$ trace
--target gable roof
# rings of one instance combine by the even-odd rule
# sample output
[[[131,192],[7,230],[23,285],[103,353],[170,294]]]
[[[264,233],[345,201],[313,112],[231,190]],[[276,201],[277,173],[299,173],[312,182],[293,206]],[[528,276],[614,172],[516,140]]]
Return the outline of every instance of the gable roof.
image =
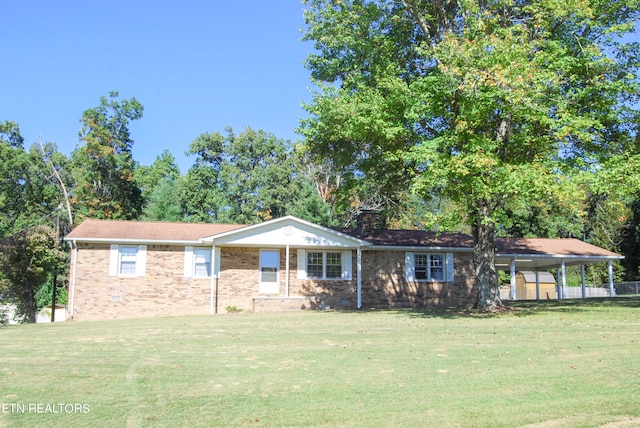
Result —
[[[440,233],[418,230],[374,230],[365,236],[360,236],[355,229],[330,229],[291,216],[287,216],[252,225],[228,224],[152,222],[100,220],[86,220],[64,238],[68,241],[119,243],[211,244],[234,245],[267,245],[280,246],[286,243],[294,246],[359,247],[367,246],[372,249],[382,249],[467,252],[473,251],[473,240],[470,235],[462,233]],[[515,259],[518,270],[532,270],[556,267],[563,261],[568,265],[624,259],[623,256],[577,239],[513,238],[496,238],[496,266],[508,267]]]
[[[231,224],[187,223],[157,222],[131,221],[105,220],[85,220],[66,236],[65,240],[69,241],[98,242],[151,242],[174,243],[198,243],[202,238],[246,227],[245,225]]]
[[[264,222],[225,232],[213,236],[207,237],[204,241],[223,245],[248,246],[280,246],[289,245],[300,248],[311,247],[323,247],[327,248],[342,247],[356,247],[369,246],[370,243],[357,236],[343,233],[337,230],[324,227],[293,216],[286,216],[269,220]]]

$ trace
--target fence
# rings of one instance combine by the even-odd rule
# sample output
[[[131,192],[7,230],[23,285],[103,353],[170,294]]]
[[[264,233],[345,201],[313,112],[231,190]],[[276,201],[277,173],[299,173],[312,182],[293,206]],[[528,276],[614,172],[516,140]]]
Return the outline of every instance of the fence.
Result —
[[[635,281],[631,282],[624,282],[614,283],[614,296],[623,296],[636,295],[640,294],[640,281]],[[587,298],[592,297],[610,297],[610,293],[609,284],[602,284],[598,285],[587,286],[585,290],[585,295]],[[582,298],[582,287],[565,287],[564,298]]]
[[[631,282],[626,282],[614,283],[614,288],[615,296],[621,296],[640,295],[640,281],[635,281]],[[599,285],[588,285],[585,289],[585,298],[610,297],[609,284],[601,284]],[[583,297],[582,291],[582,287],[578,286],[572,287],[568,286],[563,289],[563,298],[572,299]],[[500,296],[502,300],[510,300],[510,287],[501,287],[500,292]],[[541,295],[541,300],[546,300],[546,297]]]

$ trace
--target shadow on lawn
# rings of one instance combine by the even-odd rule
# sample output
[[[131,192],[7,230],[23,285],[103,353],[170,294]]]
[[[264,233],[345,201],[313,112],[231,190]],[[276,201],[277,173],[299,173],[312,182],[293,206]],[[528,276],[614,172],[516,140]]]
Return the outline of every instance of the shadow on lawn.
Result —
[[[640,297],[617,297],[613,298],[599,298],[577,299],[552,300],[536,301],[523,301],[509,302],[508,306],[514,309],[515,315],[527,315],[542,312],[563,312],[567,313],[574,312],[581,312],[595,309],[618,308],[640,308]]]
[[[535,301],[521,301],[505,302],[505,310],[491,313],[482,313],[467,307],[438,307],[419,309],[387,309],[383,311],[395,313],[399,315],[415,318],[437,318],[450,319],[476,317],[485,318],[508,316],[531,316],[548,312],[569,313],[577,313],[596,309],[617,308],[631,308],[640,309],[640,297],[618,297],[616,298],[600,298],[553,300]]]

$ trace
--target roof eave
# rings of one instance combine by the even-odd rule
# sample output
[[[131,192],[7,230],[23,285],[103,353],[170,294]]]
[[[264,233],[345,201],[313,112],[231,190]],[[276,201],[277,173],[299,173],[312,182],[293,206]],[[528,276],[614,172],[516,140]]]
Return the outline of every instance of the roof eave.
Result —
[[[202,239],[192,240],[161,240],[139,239],[126,239],[104,238],[94,238],[72,237],[65,237],[64,240],[69,242],[80,243],[92,243],[109,244],[138,245],[142,244],[157,245],[205,245],[206,243]]]
[[[621,260],[625,258],[625,256],[617,255],[611,255],[607,256],[603,255],[582,255],[574,254],[570,255],[554,254],[541,254],[521,253],[517,254],[503,253],[496,253],[495,257],[506,258],[520,259],[524,258],[528,259],[533,258],[558,259],[572,259],[579,260],[581,259],[606,261],[611,260]]]
[[[375,250],[404,251],[426,251],[449,252],[473,252],[473,248],[465,247],[457,247],[435,246],[410,246],[388,245],[371,245],[366,249]]]

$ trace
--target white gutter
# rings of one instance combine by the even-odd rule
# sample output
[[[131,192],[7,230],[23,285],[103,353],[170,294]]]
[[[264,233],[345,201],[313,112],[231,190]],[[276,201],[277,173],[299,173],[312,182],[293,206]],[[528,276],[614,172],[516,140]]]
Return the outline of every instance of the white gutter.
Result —
[[[132,244],[165,245],[192,245],[196,246],[205,244],[205,241],[201,239],[195,240],[159,240],[137,239],[127,239],[97,238],[73,238],[72,240],[68,240],[68,242],[74,241],[75,242],[79,241],[85,243],[96,243],[119,244]]]

